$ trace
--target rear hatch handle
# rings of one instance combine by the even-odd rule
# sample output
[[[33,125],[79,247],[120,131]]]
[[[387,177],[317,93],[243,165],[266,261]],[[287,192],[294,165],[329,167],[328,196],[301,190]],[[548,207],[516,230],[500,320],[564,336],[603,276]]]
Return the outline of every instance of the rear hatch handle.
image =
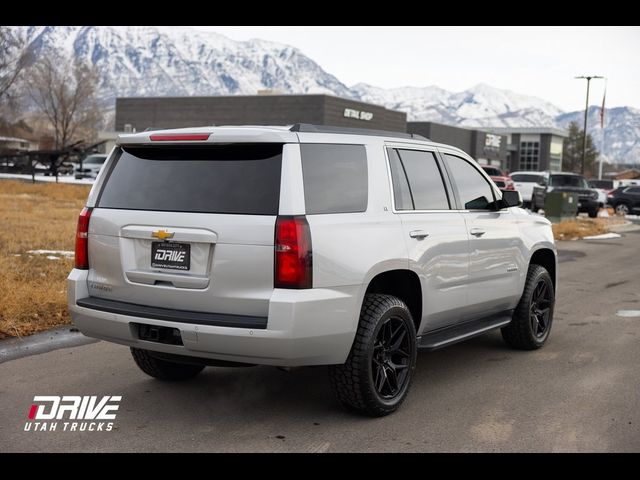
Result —
[[[215,244],[218,240],[218,235],[214,232],[204,229],[183,228],[175,227],[144,226],[138,225],[130,225],[121,228],[121,236],[125,238],[138,239],[143,239],[153,241],[159,241],[153,234],[161,231],[171,235],[168,239],[176,242],[199,243],[204,243]]]

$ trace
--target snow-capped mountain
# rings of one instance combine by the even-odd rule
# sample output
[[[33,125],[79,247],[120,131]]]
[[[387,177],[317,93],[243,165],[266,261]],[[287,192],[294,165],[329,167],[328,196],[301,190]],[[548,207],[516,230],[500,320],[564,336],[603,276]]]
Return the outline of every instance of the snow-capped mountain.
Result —
[[[629,107],[620,107],[605,109],[604,122],[604,130],[600,127],[600,107],[590,106],[588,112],[588,131],[592,135],[596,148],[603,152],[607,161],[621,163],[638,163],[640,158],[640,109]],[[584,115],[584,111],[561,114],[557,119],[557,123],[562,128],[566,128],[571,121],[575,121],[582,126]],[[603,133],[604,132],[604,150],[602,147]]]
[[[111,101],[117,96],[173,96],[239,94],[254,94],[261,89],[273,89],[285,92],[312,93],[326,93],[343,96],[351,95],[348,88],[297,49],[289,46],[260,40],[237,42],[215,33],[175,27],[26,27],[25,32],[37,56],[51,51],[76,58],[95,65],[100,71],[101,91],[104,98]]]
[[[564,112],[545,100],[480,84],[462,92],[451,92],[436,86],[385,89],[361,83],[349,88],[296,48],[286,45],[261,40],[235,41],[215,33],[175,27],[67,27],[16,27],[25,34],[37,56],[53,53],[75,58],[96,66],[100,73],[100,95],[106,106],[113,108],[115,96],[174,96],[256,94],[258,90],[269,89],[287,93],[323,93],[362,100],[407,112],[408,120],[425,120],[470,127],[531,126],[553,126],[563,128],[572,120],[580,121],[584,112]],[[609,161],[636,163],[640,157],[640,110],[629,107],[607,109],[607,124],[604,153]],[[600,149],[599,108],[591,107],[589,129]]]
[[[423,120],[444,121],[469,127],[486,126],[524,126],[545,124],[550,125],[554,123],[554,118],[563,112],[550,103],[535,97],[522,95],[506,90],[498,89],[485,84],[479,84],[463,92],[450,92],[435,86],[421,88],[409,87],[390,89],[383,89],[364,84],[357,84],[351,90],[361,99],[368,102],[383,104],[389,108],[406,111],[410,120]]]

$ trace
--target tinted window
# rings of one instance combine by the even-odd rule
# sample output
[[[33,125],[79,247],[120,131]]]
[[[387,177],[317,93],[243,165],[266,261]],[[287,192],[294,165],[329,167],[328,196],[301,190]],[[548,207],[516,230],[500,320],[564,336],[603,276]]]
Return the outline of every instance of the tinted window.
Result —
[[[627,189],[625,193],[640,194],[640,187],[632,187],[628,189]]]
[[[274,144],[239,144],[201,147],[126,147],[119,152],[99,199],[98,207],[105,208],[213,213],[277,215],[279,200],[282,145]]]
[[[531,183],[537,183],[541,180],[542,176],[538,175],[526,174],[512,174],[511,177],[514,182]]]
[[[503,176],[501,171],[497,168],[493,167],[484,166],[482,167],[487,174],[491,176]]]
[[[356,145],[302,144],[301,148],[306,214],[341,213],[362,212],[366,210],[368,198],[368,183],[366,151],[364,145]]]
[[[556,187],[568,187],[589,188],[587,183],[585,179],[581,176],[577,175],[551,175],[549,185]]]
[[[447,166],[450,171],[457,188],[461,203],[464,209],[488,209],[490,204],[494,201],[493,190],[490,185],[477,169],[464,159],[446,153],[444,156]]]
[[[594,188],[607,189],[612,189],[614,188],[613,181],[611,180],[589,180],[589,185]]]
[[[399,149],[398,153],[407,176],[409,184],[411,196],[414,204],[414,209],[419,210],[449,209],[449,205],[446,192],[440,171],[433,153],[413,150],[407,150]]]
[[[413,201],[406,176],[405,170],[395,149],[388,149],[388,150],[393,186],[395,206],[396,210],[410,210],[414,209]]]
[[[90,156],[86,158],[83,162],[85,164],[103,164],[106,160],[106,156],[97,156],[93,155],[95,156]]]

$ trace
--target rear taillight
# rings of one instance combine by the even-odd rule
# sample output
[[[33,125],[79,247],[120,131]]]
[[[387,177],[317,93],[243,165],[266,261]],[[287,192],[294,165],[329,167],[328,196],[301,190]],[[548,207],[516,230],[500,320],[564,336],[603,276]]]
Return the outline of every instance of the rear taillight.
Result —
[[[89,269],[88,254],[88,238],[89,222],[92,210],[93,209],[85,207],[81,212],[78,219],[77,228],[75,250],[75,268],[80,269]]]
[[[275,238],[275,273],[274,284],[275,288],[303,289],[312,287],[312,252],[310,230],[305,216],[279,216],[276,221]]]

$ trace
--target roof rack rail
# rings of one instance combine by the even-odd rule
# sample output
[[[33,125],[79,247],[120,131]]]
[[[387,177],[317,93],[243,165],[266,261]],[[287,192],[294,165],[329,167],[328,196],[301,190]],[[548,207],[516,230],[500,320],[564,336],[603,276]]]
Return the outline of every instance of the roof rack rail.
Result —
[[[290,132],[311,133],[324,133],[347,134],[381,136],[415,139],[429,141],[429,139],[423,136],[418,134],[380,130],[351,127],[344,127],[325,125],[318,125],[302,123],[296,123],[290,127]]]

